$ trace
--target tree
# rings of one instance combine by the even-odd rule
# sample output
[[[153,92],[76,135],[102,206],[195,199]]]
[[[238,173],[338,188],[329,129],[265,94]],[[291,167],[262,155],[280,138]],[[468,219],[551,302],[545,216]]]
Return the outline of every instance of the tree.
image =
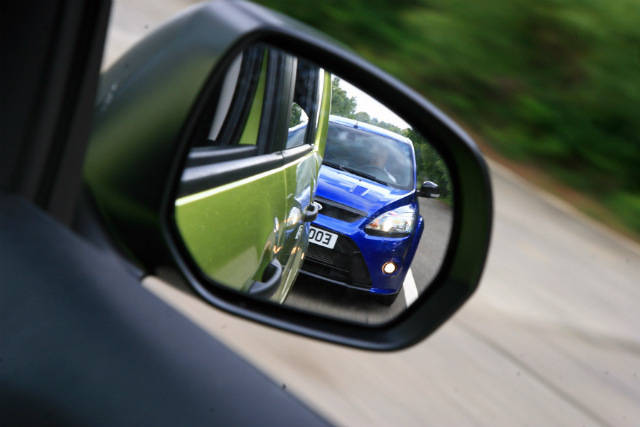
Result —
[[[383,128],[400,135],[404,135],[404,133],[402,129],[401,129],[397,126],[387,122],[381,121],[375,118],[374,117],[369,123],[370,123],[376,126]]]
[[[331,92],[331,114],[340,116],[350,118],[355,114],[356,102],[355,97],[348,97],[346,91],[338,86],[340,80],[338,77],[334,77],[332,81]]]
[[[293,103],[291,108],[288,127],[290,128],[295,126],[301,122],[302,109],[301,108],[298,104],[294,103]]]
[[[371,119],[368,113],[364,112],[361,111],[353,115],[353,119],[358,121],[367,123],[371,123]]]

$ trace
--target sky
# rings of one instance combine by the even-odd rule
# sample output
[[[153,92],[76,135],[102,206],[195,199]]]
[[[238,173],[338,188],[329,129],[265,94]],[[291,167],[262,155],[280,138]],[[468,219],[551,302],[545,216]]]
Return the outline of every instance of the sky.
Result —
[[[346,91],[349,97],[355,97],[357,102],[356,113],[362,111],[368,113],[370,117],[395,125],[402,129],[410,128],[410,126],[396,114],[375,99],[351,84],[344,80],[340,79],[339,83],[339,87]]]

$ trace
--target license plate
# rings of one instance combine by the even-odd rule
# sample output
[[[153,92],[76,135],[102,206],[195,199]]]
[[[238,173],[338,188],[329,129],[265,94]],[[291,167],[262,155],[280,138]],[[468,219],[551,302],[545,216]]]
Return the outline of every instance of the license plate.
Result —
[[[315,244],[332,249],[333,249],[336,243],[338,236],[336,233],[332,233],[322,229],[316,228],[310,225],[309,238],[309,242]]]

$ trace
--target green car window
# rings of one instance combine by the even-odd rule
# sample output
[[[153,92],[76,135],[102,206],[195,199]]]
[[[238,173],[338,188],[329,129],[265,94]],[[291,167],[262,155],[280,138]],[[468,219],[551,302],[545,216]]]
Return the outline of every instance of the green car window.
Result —
[[[199,125],[202,129],[195,133],[192,144],[192,151],[205,147],[217,147],[221,148],[240,145],[257,145],[259,130],[263,110],[266,76],[269,53],[264,47],[256,46],[247,50],[238,56],[229,67],[224,78],[217,87],[217,100],[211,106],[210,120],[205,120]]]
[[[305,60],[298,58],[297,60],[295,84],[293,99],[289,113],[288,128],[289,128],[287,142],[285,148],[293,148],[305,144],[313,144],[314,136],[316,130],[314,126],[309,126],[309,123],[315,124],[315,119],[318,113],[318,84],[319,68]]]

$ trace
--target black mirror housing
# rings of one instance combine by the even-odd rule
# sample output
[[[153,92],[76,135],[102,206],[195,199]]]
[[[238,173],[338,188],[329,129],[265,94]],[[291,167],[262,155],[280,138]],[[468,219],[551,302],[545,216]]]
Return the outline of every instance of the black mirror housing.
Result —
[[[415,344],[433,332],[462,306],[476,290],[485,264],[492,227],[492,194],[487,166],[474,142],[462,129],[431,103],[389,75],[315,31],[289,18],[248,2],[222,0],[192,7],[142,40],[103,74],[94,119],[94,129],[87,152],[85,166],[86,181],[110,234],[127,257],[133,259],[146,275],[171,270],[183,278],[195,293],[219,309],[281,329],[340,344],[372,350],[395,350]],[[424,293],[400,315],[385,323],[373,326],[358,324],[273,303],[215,285],[200,273],[182,244],[173,216],[177,183],[188,155],[188,138],[196,126],[195,120],[208,106],[206,101],[217,88],[232,60],[247,47],[256,43],[265,43],[310,60],[356,85],[390,107],[409,124],[432,142],[451,172],[451,184],[457,190],[453,202],[453,223],[449,245],[440,269]],[[438,186],[424,183],[419,191],[427,197],[435,197]]]
[[[432,198],[440,198],[440,192],[438,184],[432,181],[424,181],[418,193],[419,197]]]

